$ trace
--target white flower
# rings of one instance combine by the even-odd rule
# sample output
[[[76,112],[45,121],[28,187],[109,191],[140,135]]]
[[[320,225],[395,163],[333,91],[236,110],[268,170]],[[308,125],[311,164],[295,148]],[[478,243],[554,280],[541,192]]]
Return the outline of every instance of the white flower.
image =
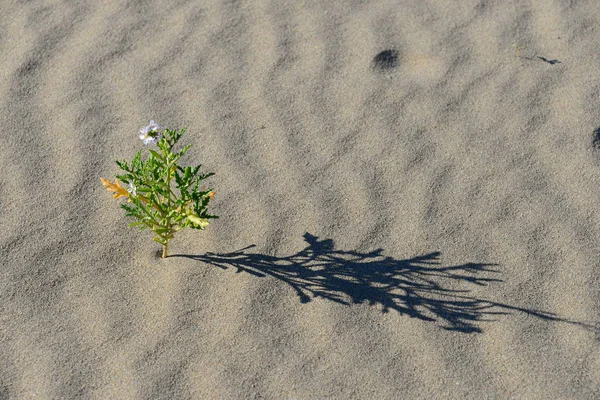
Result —
[[[135,185],[132,185],[134,184],[130,182],[127,188],[127,191],[134,196],[136,196],[136,193],[137,189]]]
[[[149,125],[141,129],[140,130],[140,138],[146,146],[150,143],[155,144],[161,139],[162,135],[160,131],[162,128],[152,120],[149,123]]]

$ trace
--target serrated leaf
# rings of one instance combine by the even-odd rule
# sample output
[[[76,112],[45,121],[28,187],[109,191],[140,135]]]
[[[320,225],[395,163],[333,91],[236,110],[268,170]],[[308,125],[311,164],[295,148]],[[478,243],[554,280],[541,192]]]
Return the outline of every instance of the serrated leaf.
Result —
[[[182,157],[191,147],[191,145],[187,145],[178,153],[177,154],[178,158]]]
[[[129,167],[126,161],[116,161],[116,163],[121,169],[129,172]]]
[[[182,186],[183,181],[179,173],[178,172],[174,172],[176,173],[172,176],[174,176],[176,183],[178,186]]]

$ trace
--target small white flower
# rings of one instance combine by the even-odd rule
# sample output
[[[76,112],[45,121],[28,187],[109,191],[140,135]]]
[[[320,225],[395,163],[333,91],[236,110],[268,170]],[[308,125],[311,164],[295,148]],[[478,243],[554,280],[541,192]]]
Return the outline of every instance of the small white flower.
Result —
[[[155,144],[160,140],[162,136],[161,130],[162,128],[152,120],[149,123],[149,125],[141,129],[140,130],[140,138],[146,146],[150,143]]]
[[[132,185],[134,184],[130,182],[127,188],[127,191],[134,196],[136,196],[136,193],[137,189],[135,185]]]

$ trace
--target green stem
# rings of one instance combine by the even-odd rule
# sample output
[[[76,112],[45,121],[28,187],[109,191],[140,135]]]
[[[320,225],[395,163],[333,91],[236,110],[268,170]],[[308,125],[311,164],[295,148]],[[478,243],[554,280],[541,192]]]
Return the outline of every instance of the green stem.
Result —
[[[172,177],[171,166],[168,162],[167,165],[168,169],[167,178],[167,185],[168,193],[171,194],[171,181]],[[171,217],[165,215],[166,221],[167,235],[171,235]],[[169,239],[166,239],[166,243],[163,247],[163,258],[167,258],[167,247]],[[170,194],[167,198],[167,210],[171,210],[172,204],[172,200]]]
[[[136,203],[137,206],[152,219],[152,223],[153,222],[155,226],[160,226],[156,220],[155,219],[153,215],[148,212],[146,208],[141,204],[141,200],[138,200],[139,204]],[[152,228],[149,224],[148,226],[151,228]],[[149,200],[148,200],[149,202],[151,201]]]

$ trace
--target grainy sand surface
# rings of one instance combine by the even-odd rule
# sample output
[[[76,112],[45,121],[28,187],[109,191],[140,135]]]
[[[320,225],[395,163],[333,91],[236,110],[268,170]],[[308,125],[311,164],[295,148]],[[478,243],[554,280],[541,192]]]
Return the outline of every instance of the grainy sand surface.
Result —
[[[600,4],[597,0],[475,1],[436,0],[426,1],[26,1],[0,1],[0,252],[0,399],[596,399],[600,397],[599,294],[600,263]],[[218,190],[210,210],[221,217],[203,232],[182,232],[170,244],[174,256],[162,261],[149,233],[127,228],[127,219],[98,179],[120,173],[113,160],[131,158],[142,145],[137,132],[152,119],[170,128],[190,127],[183,141],[194,145],[183,161],[216,173],[208,183]]]

